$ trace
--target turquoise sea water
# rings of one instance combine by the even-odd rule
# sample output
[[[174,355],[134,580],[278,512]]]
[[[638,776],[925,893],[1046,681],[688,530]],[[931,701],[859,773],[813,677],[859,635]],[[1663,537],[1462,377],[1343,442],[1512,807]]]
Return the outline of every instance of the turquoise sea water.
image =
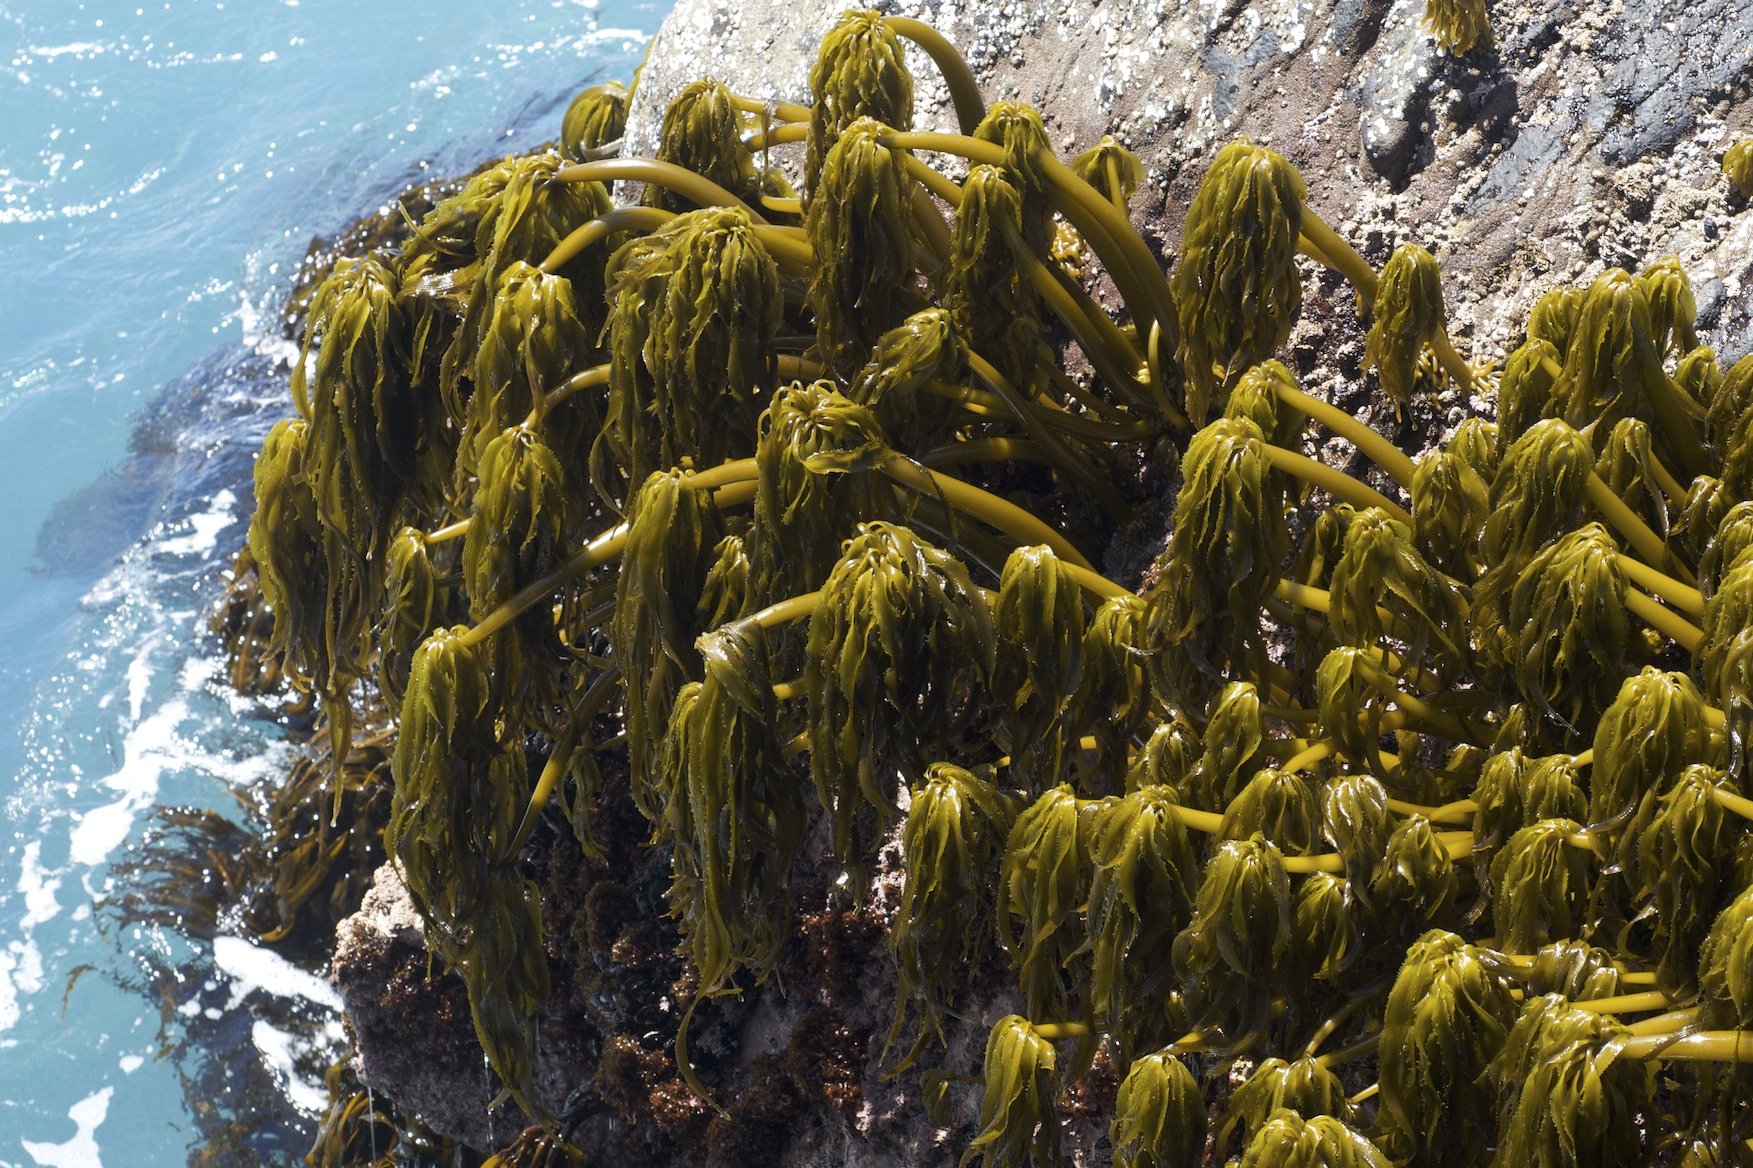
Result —
[[[229,1082],[268,1082],[281,1098],[282,1130],[255,1136],[250,1162],[296,1162],[318,1100],[312,1072],[340,1028],[326,1019],[327,987],[236,937],[200,944],[159,930],[108,928],[93,907],[158,804],[234,808],[232,790],[270,779],[286,764],[275,730],[222,690],[204,619],[248,514],[250,454],[285,399],[267,390],[287,356],[273,319],[286,278],[311,238],[382,202],[422,172],[453,173],[552,136],[566,98],[598,76],[627,78],[667,5],[661,0],[0,0],[0,972],[0,1168],[184,1165],[199,1134],[197,1111],[226,1106]],[[155,958],[199,981],[169,1033],[231,1034],[229,1047],[165,1051],[159,1005],[125,983]],[[274,1005],[295,1002],[318,1021],[294,1034],[276,1027]]]

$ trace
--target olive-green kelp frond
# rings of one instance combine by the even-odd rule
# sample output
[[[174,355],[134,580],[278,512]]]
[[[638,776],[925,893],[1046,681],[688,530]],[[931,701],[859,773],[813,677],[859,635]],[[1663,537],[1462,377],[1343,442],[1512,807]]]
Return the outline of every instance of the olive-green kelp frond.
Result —
[[[656,159],[680,166],[741,197],[758,196],[758,185],[753,156],[741,139],[742,120],[730,90],[715,80],[698,80],[683,87],[666,107],[660,128]],[[645,205],[673,212],[686,212],[694,207],[693,201],[661,184],[647,183],[643,198]]]
[[[1294,376],[1282,362],[1271,359],[1249,367],[1236,382],[1223,411],[1224,416],[1251,420],[1271,444],[1295,450],[1300,449],[1302,432],[1306,423],[1306,415],[1284,404],[1282,393],[1299,389]]]
[[[1374,680],[1379,676],[1370,651],[1343,645],[1329,652],[1316,667],[1314,688],[1320,728],[1342,756],[1354,760],[1371,760],[1378,751],[1385,700]]]
[[[1651,422],[1658,439],[1658,452],[1688,478],[1709,468],[1698,431],[1704,408],[1684,396],[1663,368],[1659,338],[1655,334],[1649,299],[1643,284],[1623,270],[1612,269],[1598,277],[1585,293],[1553,393],[1562,401],[1564,418],[1577,428],[1593,424],[1602,432],[1621,416],[1637,416]]]
[[[1725,152],[1722,161],[1723,172],[1735,190],[1744,198],[1753,199],[1753,138],[1731,144]]]
[[[1447,325],[1439,266],[1429,251],[1414,243],[1398,246],[1382,269],[1372,321],[1366,337],[1364,364],[1377,370],[1383,394],[1402,412],[1410,403],[1419,360],[1427,348],[1433,346]]]
[[[1620,988],[1620,975],[1610,951],[1575,941],[1558,941],[1540,948],[1522,975],[1530,995],[1557,993],[1573,1001],[1583,1001],[1614,996]]]
[[[1581,773],[1573,755],[1559,754],[1530,758],[1517,746],[1493,754],[1486,760],[1474,789],[1475,810],[1473,824],[1475,865],[1486,891],[1490,889],[1489,862],[1496,850],[1516,832],[1539,821],[1551,819],[1576,819],[1582,814],[1587,800],[1579,781]]]
[[[1180,325],[1180,356],[1188,381],[1188,417],[1199,426],[1213,406],[1223,407],[1222,389],[1229,379],[1271,355],[1285,342],[1300,310],[1302,285],[1295,264],[1306,187],[1294,166],[1273,151],[1239,139],[1220,150],[1194,196],[1184,225],[1182,254],[1171,279]]]
[[[1628,417],[1620,419],[1607,432],[1594,470],[1610,491],[1652,529],[1665,533],[1670,525],[1670,503],[1664,488],[1665,482],[1676,486],[1654,453],[1652,433],[1648,424],[1640,419]]]
[[[1728,571],[1741,561],[1742,554],[1753,545],[1753,501],[1740,501],[1725,513],[1699,558],[1698,573],[1700,589],[1707,598],[1715,593]]]
[[[1303,879],[1295,891],[1292,910],[1292,938],[1289,961],[1293,969],[1286,981],[1337,978],[1354,964],[1359,954],[1360,931],[1347,881],[1326,872],[1316,872]]]
[[[1505,453],[1490,486],[1491,509],[1482,531],[1480,553],[1483,570],[1473,595],[1475,650],[1485,662],[1507,669],[1512,664],[1514,628],[1508,623],[1508,595],[1533,557],[1547,544],[1573,528],[1582,514],[1593,469],[1594,455],[1587,438],[1560,419],[1553,418],[1534,423]]]
[[[1201,739],[1201,752],[1188,791],[1197,805],[1209,810],[1223,810],[1235,798],[1260,761],[1260,751],[1265,739],[1265,726],[1258,689],[1252,681],[1231,681],[1211,701]]]
[[[1472,52],[1475,47],[1490,46],[1493,38],[1484,0],[1426,0],[1423,26],[1441,47],[1458,56],[1464,56]]]
[[[1257,833],[1272,841],[1283,851],[1292,855],[1307,855],[1313,852],[1320,818],[1319,798],[1312,784],[1299,773],[1263,767],[1254,773],[1229,802],[1224,813],[1220,834],[1226,838],[1245,839]]]
[[[1342,644],[1361,646],[1379,645],[1390,631],[1408,646],[1406,660],[1414,666],[1426,663],[1427,655],[1435,659],[1438,673],[1446,674],[1465,665],[1466,645],[1455,640],[1454,631],[1464,627],[1464,605],[1458,589],[1426,562],[1413,545],[1411,528],[1380,509],[1372,506],[1356,512],[1346,530],[1340,554],[1332,569],[1328,618],[1333,635]],[[1391,629],[1381,618],[1390,611],[1399,618]]]
[[[987,694],[996,646],[990,609],[971,583],[965,565],[903,527],[876,521],[859,527],[826,580],[810,620],[804,680],[809,712],[810,765],[818,796],[834,819],[836,855],[846,864],[859,854],[857,822],[860,805],[873,807],[879,823],[893,813],[893,773],[920,774],[929,761],[940,758]]]
[[[1699,981],[1702,998],[1699,1021],[1707,1029],[1746,1029],[1753,1026],[1753,886],[1748,886],[1716,917],[1699,953]]]
[[[1500,425],[1485,418],[1467,418],[1457,427],[1446,448],[1451,453],[1472,469],[1488,484],[1494,481],[1504,451],[1513,443],[1513,439],[1504,438]]]
[[[881,430],[896,450],[913,458],[922,455],[947,437],[957,406],[949,394],[933,392],[933,387],[960,387],[968,384],[968,346],[946,309],[930,308],[914,313],[881,337],[862,368],[852,379],[846,395],[873,413]]]
[[[1581,828],[1569,819],[1544,819],[1516,831],[1491,861],[1492,911],[1498,945],[1508,953],[1529,954],[1549,942],[1575,936],[1590,889],[1589,849],[1574,842]]]
[[[651,234],[625,245],[612,261],[609,322],[611,362],[608,411],[591,466],[597,493],[619,507],[623,491],[638,487],[654,471],[692,463],[698,469],[752,453],[755,425],[762,403],[759,393],[773,382],[772,340],[780,328],[783,306],[775,262],[757,237],[746,211],[716,208],[683,213]]]
[[[310,441],[316,454],[307,472],[325,523],[340,534],[354,554],[367,559],[379,552],[388,533],[382,530],[414,470],[417,451],[430,424],[430,413],[408,381],[405,326],[398,304],[399,281],[394,267],[374,253],[356,260],[342,259],[311,298],[300,359],[294,365],[290,384],[295,403],[310,424]]]
[[[1489,508],[1489,485],[1481,475],[1455,452],[1439,449],[1426,454],[1416,462],[1410,487],[1413,534],[1417,548],[1431,564],[1461,582],[1470,582],[1477,568],[1478,543]]]
[[[1536,422],[1544,418],[1557,416],[1563,404],[1554,396],[1554,389],[1560,370],[1561,351],[1543,337],[1532,336],[1509,355],[1499,376],[1497,422],[1502,441],[1512,444]]]
[[[763,981],[773,969],[790,934],[793,897],[789,884],[790,869],[808,822],[799,777],[784,759],[762,627],[751,622],[726,626],[699,638],[705,680],[687,684],[675,700],[663,748],[664,836],[673,842],[671,913],[680,918],[684,952],[696,961],[702,992],[709,995],[726,987],[741,968]]]
[[[1242,1050],[1264,1033],[1291,942],[1291,903],[1289,883],[1281,853],[1271,842],[1257,836],[1249,840],[1224,840],[1216,844],[1202,876],[1192,922],[1173,941],[1173,964],[1183,983],[1183,996],[1189,1024],[1218,1052]]]
[[[1655,1068],[1647,1061],[1620,1056],[1619,1042],[1629,1034],[1617,1020],[1575,1007],[1555,995],[1527,999],[1493,1071],[1504,1098],[1493,1168],[1584,1168],[1630,1168],[1647,1163],[1644,1118],[1656,1092]]]
[[[664,813],[660,781],[661,745],[676,693],[684,683],[702,677],[696,639],[706,628],[692,599],[703,596],[708,578],[719,562],[720,541],[725,538],[723,522],[708,492],[691,489],[682,471],[654,472],[629,502],[627,542],[616,582],[615,611],[610,628],[614,657],[626,681],[624,698],[631,794],[634,804],[647,819],[656,823]]]
[[[1707,547],[1711,537],[1738,500],[1725,486],[1719,476],[1701,475],[1696,477],[1687,489],[1684,503],[1680,506],[1678,519],[1673,525],[1670,533],[1681,555],[1689,562],[1699,558]],[[1715,580],[1707,592],[1714,591]]]
[[[392,766],[396,786],[384,847],[398,862],[412,897],[428,927],[428,937],[448,960],[455,961],[472,929],[490,914],[499,871],[511,858],[511,845],[528,797],[528,773],[520,756],[501,743],[496,730],[500,704],[481,654],[467,643],[465,627],[436,630],[416,651],[412,664]]]
[[[1732,435],[1735,426],[1753,403],[1753,352],[1733,364],[1724,375],[1722,382],[1707,405],[1707,424],[1712,441],[1719,449],[1725,447]]]
[[[1744,709],[1753,698],[1744,688],[1745,678],[1740,666],[1753,635],[1753,557],[1742,557],[1724,576],[1706,606],[1702,622],[1704,641],[1696,656],[1704,693],[1717,707],[1734,714]],[[1738,751],[1746,748],[1738,740],[1734,745]]]
[[[255,511],[248,531],[248,546],[257,568],[262,593],[273,616],[272,650],[285,655],[288,673],[309,686],[311,678],[327,674],[326,607],[328,592],[325,582],[328,568],[324,555],[324,535],[316,499],[304,473],[309,454],[309,424],[300,419],[284,419],[271,428],[254,468]]]
[[[1187,829],[1175,812],[1176,797],[1171,787],[1144,787],[1096,808],[1091,846],[1093,873],[1086,910],[1093,967],[1087,1006],[1097,1026],[1116,1040],[1121,1060],[1173,1039],[1155,1002],[1173,982],[1172,947],[1174,937],[1191,922],[1197,885],[1197,863]]]
[[[1130,791],[1150,786],[1166,786],[1176,791],[1178,796],[1184,795],[1189,789],[1204,748],[1197,730],[1191,723],[1178,716],[1157,725],[1133,759],[1126,776],[1126,789]]]
[[[1010,753],[1013,783],[1033,795],[1061,775],[1068,743],[1060,712],[1078,675],[1086,624],[1082,589],[1068,567],[1045,544],[1014,549],[1003,566],[994,612],[998,641],[992,689],[998,724],[998,743]]]
[[[1453,899],[1458,884],[1452,860],[1430,821],[1422,815],[1414,814],[1402,819],[1389,837],[1381,866],[1373,875],[1369,889],[1372,900],[1378,905],[1401,908],[1403,919],[1423,923],[1438,919],[1440,911]]]
[[[1144,166],[1139,156],[1105,133],[1096,144],[1075,157],[1069,165],[1072,172],[1120,209],[1124,209],[1144,179]]]
[[[1041,114],[1031,106],[1019,101],[1001,100],[992,103],[974,133],[974,137],[998,146],[1003,150],[1005,174],[1022,197],[1022,238],[1040,254],[1044,254],[1052,234],[1051,219],[1052,211],[1046,195],[1047,181],[1042,170],[1041,159],[1052,155],[1052,148]]]
[[[1380,1047],[1381,1125],[1392,1141],[1391,1146],[1418,1167],[1473,1164],[1480,1133],[1493,1129],[1496,1111],[1493,1089],[1481,1077],[1503,1047],[1517,1008],[1509,986],[1488,966],[1483,954],[1454,934],[1437,930],[1427,933],[1410,948],[1387,1000]]]
[[[938,277],[939,300],[958,333],[979,353],[988,358],[1014,386],[1032,386],[1041,353],[1040,301],[1018,268],[1018,259],[1009,237],[1013,230],[1020,238],[1024,232],[1024,199],[1012,177],[1004,168],[983,164],[972,167],[964,183],[951,234],[949,253]]]
[[[1394,1162],[1367,1138],[1339,1119],[1325,1115],[1306,1118],[1287,1108],[1275,1114],[1261,1127],[1247,1146],[1237,1168],[1389,1168]]]
[[[629,93],[618,81],[609,82],[582,90],[569,104],[563,116],[559,147],[563,156],[573,162],[583,161],[621,139],[625,128]]]
[[[944,1042],[943,1024],[953,1007],[957,989],[990,950],[995,931],[989,893],[1013,813],[1008,799],[990,784],[959,766],[936,762],[927,769],[923,782],[914,787],[901,839],[904,879],[888,941],[897,966],[897,1010],[885,1047],[892,1046],[902,1033],[910,1003],[917,1002],[920,1014],[918,1035],[896,1072],[912,1064],[932,1035]]]
[[[815,260],[807,297],[817,322],[818,350],[831,366],[851,375],[882,336],[924,305],[918,286],[911,206],[917,183],[907,172],[901,152],[882,145],[880,138],[888,130],[873,118],[859,118],[844,129],[825,158],[818,185],[806,213],[806,229]]]
[[[824,161],[841,133],[856,120],[866,116],[899,131],[912,129],[915,84],[905,62],[902,41],[880,13],[872,9],[850,9],[842,13],[833,27],[824,35],[808,77],[811,106],[804,175],[805,199],[815,198]]]
[[[470,930],[459,955],[451,959],[465,985],[476,1035],[489,1064],[520,1108],[531,1117],[544,1118],[545,1112],[536,1099],[534,1066],[537,1017],[552,991],[544,948],[540,891],[534,883],[501,866],[492,870],[480,915],[470,921]]]
[[[1647,667],[1622,682],[1616,697],[1601,716],[1594,736],[1588,818],[1596,830],[1612,830],[1624,825],[1647,794],[1665,792],[1670,781],[1689,765],[1710,760],[1709,735],[1701,693],[1688,675]]]
[[[1169,541],[1154,568],[1158,578],[1147,594],[1146,646],[1159,693],[1174,696],[1196,709],[1204,703],[1198,699],[1214,691],[1226,667],[1252,676],[1262,654],[1257,618],[1262,603],[1274,591],[1289,546],[1280,486],[1274,482],[1262,432],[1250,421],[1222,417],[1194,435],[1182,463],[1183,481],[1176,503]]]
[[[1635,884],[1641,887],[1647,915],[1654,919],[1651,946],[1657,955],[1658,986],[1678,1000],[1696,991],[1698,954],[1719,909],[1739,887],[1738,850],[1747,836],[1747,820],[1725,810],[1719,801],[1721,795],[1739,796],[1743,793],[1727,774],[1707,765],[1694,765],[1685,769],[1670,789],[1658,798],[1636,842]]]
[[[1347,881],[1366,885],[1381,863],[1394,828],[1387,807],[1388,792],[1379,779],[1367,774],[1341,775],[1328,783],[1321,797],[1320,835],[1343,859]]]
[[[1198,1168],[1202,1160],[1208,1121],[1202,1092],[1197,1080],[1182,1061],[1164,1050],[1134,1060],[1120,1085],[1109,1130],[1114,1168]]]
[[[817,589],[840,556],[841,544],[861,522],[890,517],[896,509],[892,487],[867,471],[889,453],[873,413],[842,395],[830,380],[780,387],[761,416],[756,451],[758,482],[748,549],[752,572],[750,605],[758,607]]]
[[[1658,349],[1664,356],[1677,357],[1695,350],[1699,343],[1696,331],[1697,308],[1689,277],[1677,258],[1669,254],[1654,262],[1637,275],[1636,282],[1645,294],[1649,305],[1652,333]]]
[[[375,678],[392,714],[399,715],[414,652],[432,631],[444,624],[449,612],[449,598],[441,583],[441,574],[433,563],[424,535],[416,528],[404,527],[391,542],[386,552],[384,600],[376,631],[380,643]]]
[[[1082,773],[1090,777],[1081,784],[1085,790],[1110,792],[1121,788],[1127,766],[1128,743],[1144,732],[1151,716],[1151,702],[1144,661],[1139,646],[1145,611],[1144,601],[1132,594],[1107,599],[1096,608],[1085,629],[1076,679],[1061,715],[1068,739],[1091,735],[1095,741],[1095,757]]]
[[[1583,507],[1589,479],[1595,456],[1586,437],[1560,419],[1545,419],[1531,426],[1507,448],[1491,484],[1491,511],[1483,530],[1482,553],[1488,566],[1512,566],[1515,576],[1539,548],[1572,528]]]
[[[1684,354],[1677,363],[1673,379],[1687,398],[1706,407],[1708,427],[1708,407],[1715,402],[1725,379],[1725,374],[1712,347],[1700,344]]]
[[[1568,348],[1584,292],[1576,287],[1562,286],[1542,294],[1531,308],[1525,328],[1526,339],[1542,339],[1560,353]]]
[[[1509,598],[1509,630],[1513,630],[1512,673],[1521,696],[1549,716],[1579,731],[1594,724],[1616,693],[1619,681],[1635,667],[1630,622],[1625,608],[1626,582],[1614,541],[1602,525],[1591,522],[1562,536],[1534,557],[1516,581]]]
[[[531,428],[519,425],[505,431],[486,445],[479,467],[479,480],[462,552],[463,581],[473,619],[479,621],[507,602],[513,595],[554,569],[567,554],[566,536],[574,527],[572,501],[559,460]],[[551,613],[538,604],[490,641],[497,684],[505,714],[528,708],[533,714],[554,702],[558,680],[559,648]]]
[[[1054,1108],[1060,1089],[1056,1054],[1052,1042],[1024,1017],[1010,1014],[992,1027],[985,1050],[979,1133],[959,1160],[959,1168],[977,1159],[984,1168],[1046,1168],[1059,1164],[1060,1122]]]
[[[582,318],[570,281],[519,261],[509,266],[500,280],[474,362],[473,392],[467,404],[457,468],[464,474],[475,474],[487,445],[504,431],[536,413],[541,437],[560,460],[576,498],[582,498],[588,488],[587,465],[589,446],[602,427],[602,410],[593,392],[573,393],[550,411],[544,398],[572,375],[595,362],[596,340],[603,322],[599,308],[594,319]]]
[[[1070,925],[1074,914],[1083,906],[1091,878],[1090,840],[1096,805],[1079,800],[1070,787],[1062,785],[1044,793],[1018,815],[1006,841],[995,910],[999,939],[1016,969],[1031,1014],[1038,1016],[1064,1015],[1069,1006],[1066,961],[1083,940]]]
[[[1354,1120],[1356,1112],[1339,1077],[1314,1058],[1306,1056],[1291,1062],[1275,1057],[1267,1058],[1256,1067],[1246,1080],[1234,1089],[1224,1104],[1225,1117],[1216,1146],[1220,1153],[1228,1146],[1229,1136],[1239,1125],[1241,1142],[1245,1147],[1278,1111],[1286,1109],[1308,1120],[1324,1114],[1345,1121]]]

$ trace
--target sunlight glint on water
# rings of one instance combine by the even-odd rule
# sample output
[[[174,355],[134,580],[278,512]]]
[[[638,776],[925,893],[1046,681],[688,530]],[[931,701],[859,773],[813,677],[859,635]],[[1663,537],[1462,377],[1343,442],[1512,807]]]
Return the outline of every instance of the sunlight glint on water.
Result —
[[[288,1116],[316,1106],[306,1035],[284,1032],[252,1011],[266,1001],[300,1001],[325,1042],[338,1035],[326,986],[277,965],[278,957],[234,937],[210,946],[150,928],[103,931],[91,907],[157,804],[188,804],[233,811],[229,790],[275,780],[288,761],[285,744],[218,685],[223,667],[200,632],[249,508],[249,460],[268,424],[288,407],[273,385],[280,290],[314,234],[334,231],[423,173],[450,174],[553,135],[564,100],[597,76],[628,77],[665,6],[655,0],[506,0],[412,5],[388,0],[0,0],[0,391],[0,705],[7,722],[0,734],[0,1168],[184,1165],[199,1128],[185,1101],[185,1074],[212,1098],[250,1077],[277,1085]],[[162,1058],[159,1005],[120,983],[143,979],[154,961],[174,964],[192,980],[170,1035],[236,1030],[254,1066],[216,1066],[197,1048]],[[302,1154],[306,1130],[261,1135],[253,1153],[294,1163]]]

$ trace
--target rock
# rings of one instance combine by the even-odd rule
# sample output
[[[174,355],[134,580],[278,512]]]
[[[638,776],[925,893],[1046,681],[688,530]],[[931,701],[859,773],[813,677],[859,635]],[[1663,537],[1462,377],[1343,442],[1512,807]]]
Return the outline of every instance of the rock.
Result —
[[[1561,283],[1586,280],[1607,266],[1640,266],[1671,252],[1681,258],[1700,286],[1719,281],[1725,294],[1701,322],[1725,355],[1753,349],[1746,282],[1753,277],[1752,219],[1744,202],[1732,204],[1718,161],[1725,145],[1753,131],[1753,9],[1735,0],[1702,0],[1679,9],[1659,0],[1602,5],[1570,0],[1509,0],[1490,9],[1496,43],[1459,60],[1436,48],[1421,27],[1422,0],[1242,0],[1194,5],[1168,0],[951,5],[938,0],[895,0],[879,8],[930,22],[962,49],[988,98],[1015,97],[1038,104],[1063,155],[1068,157],[1111,132],[1147,162],[1149,180],[1134,202],[1134,219],[1144,237],[1173,250],[1193,190],[1217,146],[1240,134],[1277,149],[1302,169],[1314,208],[1380,263],[1400,241],[1424,243],[1443,262],[1453,329],[1479,358],[1502,359],[1536,295]],[[713,75],[748,96],[803,100],[814,47],[839,10],[708,0],[682,0],[658,34],[628,116],[628,151],[650,151],[665,102],[690,79]],[[909,48],[919,91],[919,127],[954,129],[947,93],[931,61]]]

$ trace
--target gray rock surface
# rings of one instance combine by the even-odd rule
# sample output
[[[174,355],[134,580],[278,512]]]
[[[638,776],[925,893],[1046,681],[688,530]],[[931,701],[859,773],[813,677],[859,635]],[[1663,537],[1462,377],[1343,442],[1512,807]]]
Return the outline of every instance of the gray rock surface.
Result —
[[[1187,204],[1212,154],[1227,140],[1242,135],[1285,153],[1307,178],[1311,206],[1378,263],[1401,241],[1420,242],[1443,262],[1453,330],[1478,359],[1502,358],[1534,296],[1554,286],[1675,253],[1694,275],[1705,333],[1725,356],[1753,350],[1753,213],[1731,195],[1719,167],[1724,147],[1753,133],[1753,7],[1736,0],[1512,0],[1490,8],[1496,43],[1459,60],[1436,47],[1421,27],[1423,0],[1209,0],[1070,0],[974,5],[944,0],[891,0],[878,8],[923,19],[946,34],[969,60],[988,99],[1012,96],[1038,105],[1065,157],[1111,133],[1145,159],[1149,179],[1134,201],[1134,222],[1172,257]],[[629,116],[629,152],[650,151],[665,102],[688,80],[712,75],[750,96],[805,100],[813,50],[839,8],[800,8],[737,0],[682,0],[659,34]],[[909,50],[920,88],[918,127],[954,129],[946,91],[928,58]]]

